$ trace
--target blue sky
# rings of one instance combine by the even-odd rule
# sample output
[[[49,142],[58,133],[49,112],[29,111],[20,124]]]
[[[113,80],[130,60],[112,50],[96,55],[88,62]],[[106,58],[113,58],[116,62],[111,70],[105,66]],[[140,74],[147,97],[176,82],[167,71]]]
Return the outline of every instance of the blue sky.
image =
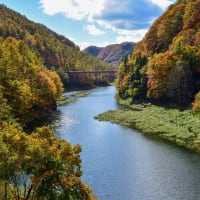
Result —
[[[120,43],[126,41],[132,41],[137,42],[143,37],[154,20],[164,12],[170,4],[176,2],[176,0],[0,0],[0,3],[5,5],[8,7],[17,11],[28,18],[34,21],[45,25],[56,32],[65,36],[72,40],[75,43],[82,49],[90,45],[103,46],[110,44]]]

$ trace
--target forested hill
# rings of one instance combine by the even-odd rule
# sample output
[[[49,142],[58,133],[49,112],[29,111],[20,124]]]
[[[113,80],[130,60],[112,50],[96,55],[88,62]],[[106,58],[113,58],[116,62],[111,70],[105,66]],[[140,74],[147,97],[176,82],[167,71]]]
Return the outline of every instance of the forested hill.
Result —
[[[80,145],[73,146],[69,143],[54,136],[53,131],[48,127],[44,126],[36,129],[31,133],[27,133],[23,131],[24,126],[30,130],[28,124],[41,117],[47,117],[48,112],[56,109],[56,103],[63,91],[62,83],[57,73],[47,69],[43,66],[43,62],[36,52],[32,51],[24,41],[9,37],[5,38],[0,37],[0,199],[69,199],[73,199],[92,200],[96,199],[92,194],[90,188],[82,182],[81,178],[82,172],[80,167],[81,165],[80,153],[81,149]]]
[[[41,117],[47,117],[49,111],[56,110],[56,103],[63,91],[63,85],[57,73],[52,70],[47,70],[47,66],[50,68],[54,67],[57,71],[69,69],[69,63],[72,69],[77,69],[78,67],[92,68],[92,62],[97,64],[95,66],[105,67],[108,65],[100,65],[96,59],[79,52],[78,48],[70,41],[64,37],[60,36],[41,25],[36,24],[28,20],[24,17],[0,5],[0,199],[71,199],[94,200],[96,199],[93,195],[89,186],[83,183],[81,176],[82,176],[80,155],[81,149],[80,145],[73,146],[68,142],[56,137],[50,127],[45,126],[38,128],[30,132],[30,124],[37,120],[41,121]],[[29,130],[28,134],[25,132],[24,127]],[[44,66],[44,60],[46,67]]]
[[[38,53],[42,57],[44,61],[44,65],[49,69],[53,69],[58,72],[62,79],[64,83],[68,82],[64,79],[68,78],[64,76],[64,72],[71,70],[99,70],[110,69],[111,67],[110,65],[104,62],[100,61],[93,57],[80,51],[78,46],[71,41],[65,37],[54,32],[43,25],[34,22],[29,20],[24,16],[8,8],[3,5],[0,5],[0,36],[5,39],[10,36],[15,38],[15,39],[24,41],[29,47],[31,49]]]
[[[136,43],[130,42],[126,42],[119,44],[115,44],[109,45],[105,47],[102,47],[90,46],[83,50],[83,51],[92,55],[96,57],[100,60],[106,61],[106,62],[110,63],[116,67],[117,67],[123,58],[128,55],[133,51],[135,44]]]
[[[102,47],[93,46],[89,46],[83,50],[83,52],[87,53],[95,57],[97,57],[102,49],[104,48]]]
[[[200,0],[179,0],[178,2],[170,6],[166,12],[159,18],[155,21],[148,32],[140,43],[139,42],[131,56],[120,64],[117,85],[119,95],[124,98],[131,97],[134,99],[148,98],[160,102],[170,102],[182,105],[187,105],[193,102],[194,109],[200,109],[200,27]]]

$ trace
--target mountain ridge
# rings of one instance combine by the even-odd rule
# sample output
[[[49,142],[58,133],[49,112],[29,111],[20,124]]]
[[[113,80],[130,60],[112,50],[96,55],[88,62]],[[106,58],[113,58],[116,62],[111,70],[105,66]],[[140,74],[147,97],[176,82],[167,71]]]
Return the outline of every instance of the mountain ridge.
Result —
[[[122,59],[126,56],[130,54],[133,50],[135,46],[136,43],[132,42],[125,42],[118,44],[114,44],[108,45],[104,47],[102,47],[90,46],[84,49],[83,52],[87,53],[93,56],[99,58],[97,59],[102,60],[106,62],[110,63],[114,66],[117,67]]]

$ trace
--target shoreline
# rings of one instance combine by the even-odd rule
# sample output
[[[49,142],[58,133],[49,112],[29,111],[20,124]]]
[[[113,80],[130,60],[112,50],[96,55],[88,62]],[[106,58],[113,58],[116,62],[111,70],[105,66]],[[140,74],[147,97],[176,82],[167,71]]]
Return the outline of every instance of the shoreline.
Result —
[[[93,89],[104,87],[114,86],[113,85],[115,84],[113,83],[109,83],[109,84],[105,86],[101,86],[95,87],[88,89],[83,89],[68,91],[63,92],[62,96],[58,99],[56,103],[58,107],[59,106],[66,105],[66,104],[71,103],[75,101],[79,98],[84,97],[91,93]]]
[[[200,153],[200,119],[194,115],[191,109],[187,109],[183,111],[173,108],[167,108],[150,104],[150,103],[137,104],[133,104],[129,105],[128,102],[120,99],[118,102],[121,107],[119,110],[110,110],[104,113],[95,116],[95,119],[102,121],[107,121],[125,126],[138,131],[145,135],[159,137],[166,140],[174,143],[178,145],[194,151]]]
[[[92,89],[88,90],[76,91],[63,93],[63,94],[59,100],[57,100],[57,106],[59,106],[66,105],[66,104],[74,102],[79,98],[86,96],[92,92]]]

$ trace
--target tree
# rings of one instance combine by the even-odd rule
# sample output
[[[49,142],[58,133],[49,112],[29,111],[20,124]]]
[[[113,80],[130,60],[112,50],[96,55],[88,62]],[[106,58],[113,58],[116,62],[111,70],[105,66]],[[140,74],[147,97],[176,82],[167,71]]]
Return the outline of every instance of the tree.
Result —
[[[175,59],[172,53],[173,52],[167,52],[165,53],[161,53],[156,55],[148,62],[147,67],[147,75],[148,79],[147,86],[148,88],[147,97],[150,98],[157,100],[165,99],[166,95],[168,78],[169,78],[169,74],[171,69],[174,65],[175,63]]]
[[[180,105],[184,105],[190,103],[193,97],[194,92],[193,89],[193,75],[191,70],[189,66],[187,61],[177,61],[175,66],[171,69],[168,80],[167,89],[167,96],[171,99],[173,100]]]
[[[199,92],[195,95],[195,99],[193,105],[193,110],[199,113],[200,111],[200,92]]]
[[[200,17],[199,8],[200,10],[200,0],[195,0],[197,1],[192,1],[188,2],[188,3],[185,9],[185,13],[183,17],[184,19],[184,27],[182,28],[186,29],[191,28],[195,28],[198,23],[199,23]]]
[[[20,118],[21,122],[26,123],[31,120],[38,117],[37,115],[29,117],[33,109],[35,113],[36,109],[41,112],[42,111],[48,111],[56,108],[56,101],[59,97],[63,91],[62,83],[59,77],[55,72],[46,70],[44,66],[40,57],[36,53],[32,52],[26,44],[22,41],[18,41],[15,39],[10,37],[4,40],[0,38],[1,42],[0,47],[0,70],[1,72],[0,81],[2,97],[7,101],[9,105],[12,109],[12,113],[15,117]]]
[[[89,186],[85,185],[80,178],[82,174],[81,167],[81,162],[80,155],[81,149],[80,145],[75,145],[73,148],[70,143],[53,136],[53,132],[47,127],[38,128],[36,131],[28,135],[18,128],[16,124],[9,125],[5,123],[0,133],[0,177],[5,183],[4,196],[6,200],[14,198],[18,200],[23,199],[53,199],[57,200],[72,199],[76,199],[89,200],[96,199],[92,194]]]
[[[145,54],[139,53],[138,54],[134,54],[134,62],[133,71],[130,78],[129,83],[129,88],[128,92],[130,96],[134,99],[139,99],[146,98],[147,88],[147,81],[146,72],[146,68],[145,66],[147,62],[147,58]]]

